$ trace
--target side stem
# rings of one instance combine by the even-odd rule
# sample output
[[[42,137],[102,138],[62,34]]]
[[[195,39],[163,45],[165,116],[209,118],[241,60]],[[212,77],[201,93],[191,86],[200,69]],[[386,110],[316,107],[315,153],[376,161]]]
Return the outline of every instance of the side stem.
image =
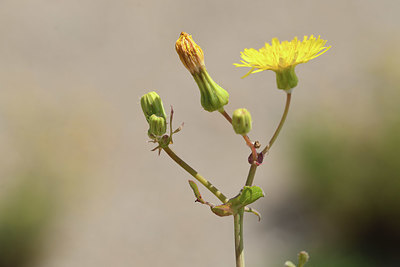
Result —
[[[169,147],[162,148],[173,160],[190,174],[202,184],[217,197],[220,201],[224,203],[228,202],[228,198],[206,179],[202,176],[195,170],[191,167],[184,161],[172,151]]]
[[[282,116],[281,120],[274,134],[270,140],[268,144],[262,151],[263,154],[265,155],[269,150],[270,149],[277,138],[285,122],[289,109],[291,101],[291,93],[287,93],[286,103],[283,115]]]
[[[288,114],[291,101],[291,93],[287,93],[285,108],[283,113],[279,124],[268,144],[262,151],[263,155],[265,155],[269,150],[272,146],[277,138],[285,122],[286,118]],[[249,170],[248,176],[246,182],[246,186],[251,186],[253,183],[256,171],[256,170],[258,166],[254,164],[252,164]]]

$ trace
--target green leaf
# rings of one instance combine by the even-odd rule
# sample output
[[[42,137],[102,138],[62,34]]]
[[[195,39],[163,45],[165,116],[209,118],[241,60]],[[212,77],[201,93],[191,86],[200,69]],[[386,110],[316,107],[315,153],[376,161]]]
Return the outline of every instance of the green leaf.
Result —
[[[197,184],[193,181],[192,180],[188,180],[189,184],[193,191],[197,201],[203,204],[205,204],[207,203],[203,200],[198,188]]]
[[[256,186],[245,186],[237,196],[228,202],[232,202],[233,206],[237,209],[242,208],[254,202],[260,198],[265,196],[265,195],[263,191],[260,187]]]
[[[213,207],[211,207],[212,212],[217,215],[221,217],[228,216],[232,215],[236,213],[236,211],[237,210],[233,209],[232,204],[231,202],[227,202],[227,203]]]
[[[245,212],[249,212],[252,213],[258,217],[258,221],[262,220],[261,219],[261,214],[256,210],[250,207],[247,207],[247,205],[244,209]]]
[[[249,187],[250,186],[245,186],[238,195],[230,199],[227,203],[213,207],[211,207],[212,212],[219,216],[227,216],[236,214],[241,208],[245,208],[245,206],[254,202],[261,197],[264,197],[264,191],[259,187],[255,186]],[[247,211],[250,211],[259,216],[255,211],[248,208],[247,207]]]

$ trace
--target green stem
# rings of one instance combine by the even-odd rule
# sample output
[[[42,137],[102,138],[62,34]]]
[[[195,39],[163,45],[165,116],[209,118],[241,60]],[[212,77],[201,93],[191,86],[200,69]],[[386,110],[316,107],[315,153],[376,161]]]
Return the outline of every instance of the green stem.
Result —
[[[248,176],[246,182],[245,186],[251,186],[253,183],[257,167],[259,167],[255,164],[252,164],[249,170]]]
[[[274,134],[268,144],[263,150],[262,153],[265,155],[269,150],[270,149],[277,138],[284,124],[289,110],[291,99],[291,93],[287,93],[286,103],[283,115],[282,116],[281,120]]]
[[[243,222],[244,208],[240,209],[238,213],[234,215],[234,228],[235,246],[236,266],[237,267],[245,267],[244,255],[243,234]]]
[[[220,201],[224,203],[228,202],[228,198],[206,179],[202,176],[179,157],[168,147],[164,147],[163,149],[173,160],[190,174],[202,184],[217,197]]]
[[[291,93],[287,93],[286,103],[284,111],[280,122],[278,126],[268,144],[262,151],[263,155],[265,155],[269,150],[277,138],[285,122],[286,118],[287,117],[291,101]],[[258,166],[254,164],[252,164],[250,168],[246,182],[246,186],[251,186],[253,183],[256,171],[256,170]]]

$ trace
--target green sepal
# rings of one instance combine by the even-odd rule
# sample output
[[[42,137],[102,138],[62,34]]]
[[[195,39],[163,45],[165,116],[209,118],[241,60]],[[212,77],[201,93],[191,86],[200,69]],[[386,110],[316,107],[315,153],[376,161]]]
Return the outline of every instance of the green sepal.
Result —
[[[171,137],[167,135],[163,135],[162,137],[158,139],[159,146],[162,148],[168,147],[168,146],[171,142]]]
[[[295,65],[290,67],[282,70],[276,71],[275,70],[276,76],[277,87],[280,89],[288,91],[297,86],[298,82],[298,79],[296,74],[295,73]]]
[[[212,79],[207,72],[204,67],[199,73],[194,73],[193,76],[199,88],[201,96],[201,104],[203,108],[207,111],[211,112],[223,109],[223,108],[229,101],[229,93],[221,87],[216,83]]]

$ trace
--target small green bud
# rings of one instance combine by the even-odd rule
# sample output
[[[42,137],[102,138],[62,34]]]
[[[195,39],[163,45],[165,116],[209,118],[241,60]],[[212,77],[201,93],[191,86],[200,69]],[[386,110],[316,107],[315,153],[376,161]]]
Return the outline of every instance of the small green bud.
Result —
[[[162,136],[166,131],[166,123],[165,119],[154,114],[150,116],[149,121],[149,135],[158,136]]]
[[[298,267],[303,267],[305,264],[309,259],[310,258],[308,253],[305,251],[301,251],[298,255],[298,260],[299,262]]]
[[[298,79],[295,73],[295,66],[291,66],[288,68],[284,69],[275,71],[276,75],[276,77],[277,87],[286,91],[290,90],[295,87],[296,87],[298,83]]]
[[[252,128],[252,119],[250,114],[248,110],[244,108],[240,108],[235,110],[232,117],[232,124],[234,131],[238,134],[242,135],[246,135]]]
[[[153,91],[146,94],[141,97],[141,106],[147,121],[150,122],[150,117],[154,114],[165,119],[163,120],[166,120],[166,115],[161,98],[160,97],[157,93]]]
[[[229,93],[212,80],[204,67],[199,73],[194,73],[193,76],[200,90],[201,96],[201,104],[203,108],[207,111],[211,112],[222,109],[224,105],[228,104],[229,100]]]

